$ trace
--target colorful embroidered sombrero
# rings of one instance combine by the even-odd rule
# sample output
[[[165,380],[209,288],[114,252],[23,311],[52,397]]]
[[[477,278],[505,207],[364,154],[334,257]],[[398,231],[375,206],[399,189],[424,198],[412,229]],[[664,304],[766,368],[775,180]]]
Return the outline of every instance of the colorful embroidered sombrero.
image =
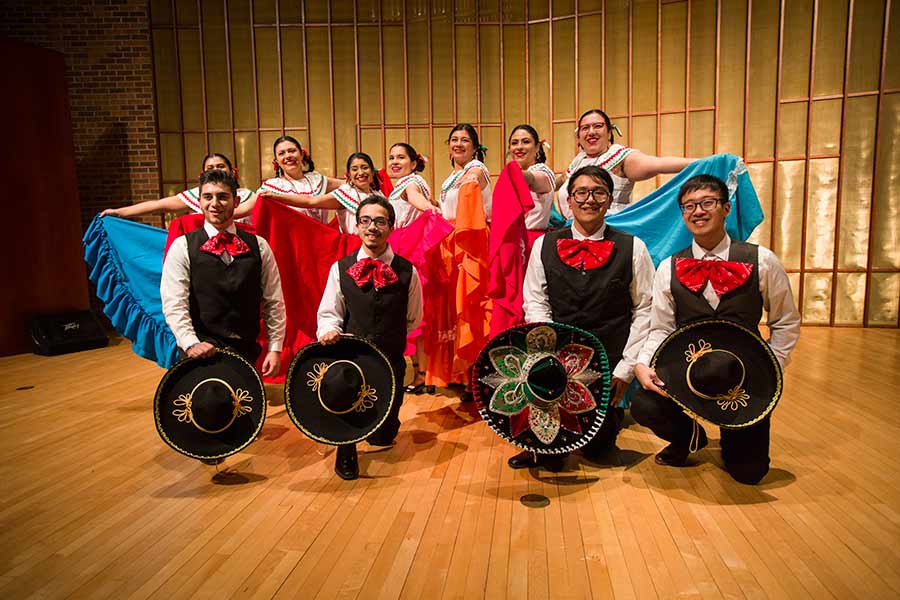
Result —
[[[389,361],[377,347],[366,339],[343,334],[336,343],[327,345],[315,343],[305,346],[294,358],[286,375],[285,390],[285,404],[289,417],[298,429],[313,440],[332,445],[350,444],[363,440],[376,430],[387,417],[392,405],[396,383]]]
[[[537,323],[513,327],[499,334],[489,341],[475,362],[472,381],[474,397],[485,422],[504,439],[523,449],[543,454],[560,454],[572,452],[587,443],[599,430],[607,411],[611,373],[604,347],[596,337],[584,330],[557,323]]]
[[[154,399],[154,408],[156,427],[163,441],[175,450],[192,458],[203,459],[223,458],[239,452],[255,439],[262,427],[266,412],[265,389],[258,373],[252,365],[232,350],[220,348],[213,357],[198,359],[185,358],[167,371],[158,385]]]
[[[773,410],[782,393],[782,370],[769,345],[755,332],[729,320],[708,319],[689,323],[670,334],[657,350],[650,365],[665,384],[664,392],[689,414],[721,427],[738,428],[749,426],[761,420]]]

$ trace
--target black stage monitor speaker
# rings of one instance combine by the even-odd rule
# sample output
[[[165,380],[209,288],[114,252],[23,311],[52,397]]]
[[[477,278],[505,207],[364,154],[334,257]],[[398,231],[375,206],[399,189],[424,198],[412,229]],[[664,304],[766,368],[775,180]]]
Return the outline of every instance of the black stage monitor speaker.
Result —
[[[76,311],[71,312],[43,315],[36,315],[30,318],[28,324],[29,335],[32,341],[32,349],[35,354],[49,356],[104,347],[108,344],[108,338],[100,324],[91,311]]]

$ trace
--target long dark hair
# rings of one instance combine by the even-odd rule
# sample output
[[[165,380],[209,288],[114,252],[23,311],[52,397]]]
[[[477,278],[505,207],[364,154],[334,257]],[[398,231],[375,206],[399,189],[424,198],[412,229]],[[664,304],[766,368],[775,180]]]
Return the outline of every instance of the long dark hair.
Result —
[[[392,145],[390,148],[398,147],[402,147],[411,160],[416,162],[412,172],[420,172],[424,171],[426,164],[425,159],[409,144],[405,142],[399,142]]]
[[[205,164],[209,159],[214,158],[219,158],[223,160],[226,164],[228,168],[228,172],[232,175],[236,182],[238,182],[238,170],[232,166],[230,159],[226,155],[219,153],[211,153],[204,156],[201,165],[201,175],[205,170]]]
[[[614,143],[613,131],[613,127],[610,119],[604,111],[594,108],[596,109],[589,109],[580,116],[578,120],[577,127],[580,128],[582,120],[587,116],[591,114],[597,114],[603,119],[607,127],[610,144]]]
[[[546,163],[546,156],[543,145],[535,128],[529,124],[519,124],[512,129],[508,139],[508,145],[510,144],[513,134],[518,130],[523,130],[527,132],[533,140],[537,148],[536,159],[535,159],[537,163]]]
[[[474,155],[477,160],[484,162],[485,156],[487,149],[486,147],[480,144],[479,138],[476,130],[470,123],[459,123],[450,132],[447,139],[448,145],[453,134],[458,131],[465,131],[470,137],[476,152]],[[452,157],[450,158],[452,167],[454,164]]]
[[[346,172],[349,176],[350,167],[353,160],[360,159],[367,163],[371,171],[373,179],[371,186],[372,190],[380,191],[380,185],[378,175],[371,157],[367,153],[361,152],[354,152],[348,158],[346,164]]]
[[[278,145],[284,142],[290,142],[296,146],[301,155],[301,167],[303,172],[306,173],[314,171],[315,167],[311,154],[303,148],[299,141],[293,137],[288,135],[284,135],[275,140],[273,146],[273,155],[274,157]],[[277,158],[273,158],[273,164],[276,177],[280,177],[283,175],[283,171],[277,163]],[[305,162],[306,168],[302,166]]]

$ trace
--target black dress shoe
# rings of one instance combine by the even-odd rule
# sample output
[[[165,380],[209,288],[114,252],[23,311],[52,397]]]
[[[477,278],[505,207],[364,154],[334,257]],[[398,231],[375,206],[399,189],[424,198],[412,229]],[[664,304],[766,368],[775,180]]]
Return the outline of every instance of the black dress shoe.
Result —
[[[434,394],[436,389],[434,385],[430,385],[423,383],[415,385],[408,385],[404,387],[404,392],[408,394],[416,395],[429,394]]]
[[[206,459],[200,459],[201,462],[206,465],[214,466],[224,463],[224,457],[218,457],[220,458]]]
[[[536,456],[532,451],[524,451],[508,459],[508,466],[514,469],[522,469],[527,468],[542,467],[552,472],[558,472],[563,470],[566,455],[554,455],[540,454]]]
[[[461,403],[465,403],[474,401],[473,394],[469,390],[465,390],[460,394],[459,399]]]
[[[357,452],[355,444],[345,444],[337,446],[335,466],[334,469],[336,474],[344,480],[353,480],[358,478],[359,470],[358,465]]]
[[[531,451],[524,451],[509,458],[507,462],[509,467],[516,469],[532,468],[537,466],[537,462],[534,455]]]
[[[675,445],[671,443],[654,456],[654,460],[657,464],[667,466],[682,467],[687,464],[687,460],[691,452],[689,447]],[[708,438],[702,426],[699,430],[699,440],[696,450],[700,450],[708,445]]]

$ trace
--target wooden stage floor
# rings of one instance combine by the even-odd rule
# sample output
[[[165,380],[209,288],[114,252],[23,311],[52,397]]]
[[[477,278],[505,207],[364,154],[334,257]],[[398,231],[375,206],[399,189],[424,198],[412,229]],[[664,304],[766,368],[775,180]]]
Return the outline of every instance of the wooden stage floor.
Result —
[[[504,463],[516,450],[495,436],[470,409],[445,396],[406,397],[398,445],[387,451],[361,453],[362,479],[346,483],[332,474],[333,455],[301,435],[275,400],[260,439],[227,462],[239,474],[213,479],[214,470],[171,451],[157,436],[152,419],[152,395],[163,370],[133,355],[128,344],[54,358],[25,355],[0,359],[0,483],[0,598],[514,598],[654,598],[659,597],[898,598],[900,589],[900,330],[804,328],[773,423],[772,470],[759,487],[735,484],[721,468],[717,430],[694,464],[682,470],[657,466],[651,457],[663,444],[635,423],[624,430],[609,466],[570,460],[570,472],[512,471]],[[530,494],[548,501],[522,502]]]

